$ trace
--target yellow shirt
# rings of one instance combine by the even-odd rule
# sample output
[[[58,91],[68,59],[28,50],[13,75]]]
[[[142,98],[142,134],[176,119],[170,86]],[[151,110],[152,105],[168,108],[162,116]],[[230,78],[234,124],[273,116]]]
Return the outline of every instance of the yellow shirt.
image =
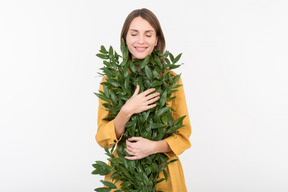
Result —
[[[168,164],[166,170],[168,175],[168,179],[166,182],[165,180],[157,184],[156,188],[160,191],[169,192],[187,192],[184,176],[180,160],[179,160],[178,155],[182,154],[186,149],[190,148],[191,144],[189,140],[191,133],[191,127],[189,118],[183,86],[179,87],[177,92],[172,93],[171,97],[177,96],[173,101],[167,101],[168,106],[171,106],[175,111],[174,113],[172,110],[172,116],[174,121],[182,116],[186,115],[183,122],[184,127],[178,129],[178,132],[165,139],[172,151],[164,154],[169,157],[169,160],[178,159],[178,161]],[[103,120],[103,118],[107,117],[109,112],[101,105],[103,101],[99,99],[98,120],[98,127],[96,137],[96,139],[99,145],[104,148],[105,147],[110,148],[115,145],[119,141],[116,136],[114,124],[114,120],[108,121]],[[110,174],[105,176],[105,180],[112,182],[110,179]],[[181,77],[176,84],[182,84]],[[164,178],[163,172],[160,173],[160,178]],[[103,91],[103,87],[104,86],[100,85],[100,90]],[[119,186],[119,182],[115,185],[120,188]],[[178,75],[171,71],[169,72],[173,74]],[[105,81],[105,76],[102,80],[102,82]]]

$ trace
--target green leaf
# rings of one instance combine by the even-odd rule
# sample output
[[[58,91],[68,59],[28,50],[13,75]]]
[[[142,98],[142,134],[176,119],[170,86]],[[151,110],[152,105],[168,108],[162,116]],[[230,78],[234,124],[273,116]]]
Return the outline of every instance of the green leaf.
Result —
[[[185,115],[181,117],[175,121],[175,125],[178,125],[183,123],[183,119],[187,116]]]
[[[102,100],[109,102],[111,102],[111,100],[105,96],[98,93],[94,93],[96,96]]]
[[[182,84],[178,84],[173,86],[170,88],[175,89],[182,86]]]
[[[126,44],[125,45],[125,41],[124,38],[121,38],[121,52],[124,53]]]
[[[152,73],[149,67],[147,66],[145,66],[145,72],[149,80],[152,81],[152,77],[153,79]]]
[[[152,123],[151,126],[152,129],[163,128],[161,127],[165,127],[167,126],[161,123]]]
[[[123,172],[125,176],[132,180],[133,179],[133,175],[132,177],[131,175],[127,169],[125,167],[121,166],[122,167],[118,167],[119,170]]]
[[[158,66],[162,69],[163,69],[163,65],[159,57],[155,57],[155,60]]]
[[[111,85],[115,87],[120,87],[120,84],[119,83],[115,81],[111,81]]]
[[[167,132],[168,134],[173,132],[179,129],[180,128],[186,126],[184,125],[176,125],[172,127],[167,130]]]
[[[174,122],[171,112],[172,111],[168,111],[167,115],[168,119],[168,122],[169,126],[173,126]]]
[[[150,61],[153,66],[157,64],[156,63],[154,57],[150,57]]]
[[[160,80],[161,79],[159,75],[160,69],[157,67],[155,67],[152,73],[153,73],[154,78]]]
[[[147,176],[148,175],[152,172],[150,167],[149,166],[145,168],[145,172]]]
[[[171,101],[175,99],[176,97],[175,96],[173,97],[168,98],[168,101]]]
[[[153,81],[150,86],[151,87],[155,87],[163,84],[163,82],[159,81]]]
[[[127,182],[123,182],[121,185],[121,188],[126,188],[132,184],[133,183],[129,181],[125,181]]]
[[[121,67],[125,66],[128,60],[129,59],[124,59],[120,64]]]
[[[174,61],[174,57],[169,51],[169,56],[171,61],[173,62]]]
[[[131,127],[137,122],[133,121],[130,121],[126,123],[126,127]]]
[[[110,58],[106,55],[99,53],[97,54],[96,55],[96,56],[102,59],[106,59]]]
[[[113,168],[104,162],[102,161],[96,161],[96,164],[93,164],[94,167],[97,168],[95,167],[99,168],[100,166],[101,170],[102,171],[107,171],[111,172],[113,169]]]
[[[115,50],[114,57],[116,58],[117,62],[118,63],[119,63],[118,60],[120,56]]]
[[[113,169],[113,168],[109,166],[104,163],[104,165],[100,164],[96,161],[96,164],[92,164],[92,166],[96,169],[90,174],[95,174],[106,175],[110,173]]]
[[[129,66],[132,72],[135,73],[137,72],[137,70],[133,62],[129,61],[128,64],[129,62]]]
[[[171,107],[163,107],[165,108],[160,108],[162,109],[158,110],[156,115],[159,116],[163,115],[163,114],[171,109]]]
[[[144,69],[147,65],[149,61],[150,57],[150,55],[149,55],[141,62],[140,67],[142,69]]]
[[[123,74],[124,78],[127,78],[129,75],[128,67],[126,65],[124,68]]]
[[[126,60],[127,59],[128,61],[129,51],[127,45],[124,50],[123,59]]]
[[[166,179],[162,178],[158,180],[157,179],[156,183],[159,183],[165,180]]]
[[[173,61],[173,63],[177,63],[181,57],[182,55],[182,53],[180,53],[180,54],[176,56],[176,57]]]
[[[174,64],[175,65],[169,65],[169,68],[170,70],[175,69],[180,67],[182,65],[178,65]]]
[[[169,59],[166,58],[164,59],[167,65],[170,65],[171,63]]]
[[[150,113],[150,110],[149,110],[145,112],[142,112],[143,116],[143,122],[147,121],[148,117]]]
[[[111,67],[111,63],[105,60],[104,59],[103,64],[106,65],[107,67]]]
[[[163,107],[165,105],[167,98],[167,90],[165,90],[163,94],[161,96],[160,101],[160,105],[159,103],[160,107]]]
[[[163,172],[166,182],[168,178],[168,176],[167,171],[165,170],[163,170]]]
[[[107,51],[103,45],[101,45],[101,47],[100,52],[104,54],[107,54]]]
[[[130,80],[129,77],[126,77],[124,83],[124,88],[127,90],[129,87]]]
[[[111,189],[103,187],[95,189],[96,192],[110,192],[111,190]]]
[[[168,117],[164,115],[160,117],[162,118],[161,119],[164,125],[167,125],[168,121]]]
[[[169,54],[169,51],[166,50],[163,55],[163,58],[167,58]]]
[[[115,94],[112,88],[110,91],[110,92],[112,103],[115,105],[117,105],[117,99]]]
[[[108,103],[102,103],[102,104],[105,108],[110,109],[112,106]]]
[[[102,182],[103,184],[111,189],[116,189],[117,188],[116,185],[111,182],[102,180],[100,180],[101,184]]]
[[[110,97],[109,92],[109,91],[106,85],[103,85],[103,88],[105,96],[108,98]]]
[[[173,82],[175,85],[178,81],[181,75],[181,74],[178,75],[173,78]]]
[[[113,49],[111,45],[109,48],[109,57],[112,58],[113,58],[114,54],[113,56]]]

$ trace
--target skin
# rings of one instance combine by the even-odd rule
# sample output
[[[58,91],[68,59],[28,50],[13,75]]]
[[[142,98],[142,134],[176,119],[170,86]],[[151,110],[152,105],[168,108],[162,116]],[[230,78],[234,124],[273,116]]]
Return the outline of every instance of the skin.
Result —
[[[152,52],[158,41],[158,38],[154,29],[149,23],[149,22],[144,19],[140,17],[137,17],[132,20],[126,38],[126,43],[130,52],[132,55],[132,59],[134,58],[143,59],[149,54]]]
[[[140,17],[135,17],[131,23],[126,37],[126,43],[131,54],[133,59],[135,58],[142,59],[151,54],[158,41],[158,38],[154,29],[146,20]],[[133,114],[137,114],[150,109],[156,106],[155,102],[160,99],[160,93],[154,93],[155,89],[153,88],[146,90],[140,94],[139,92],[140,88],[138,84],[134,93],[130,99],[125,103],[118,114],[114,119],[115,131],[117,138],[119,139],[125,130],[126,123],[127,123]],[[141,159],[155,153],[161,153],[170,152],[171,150],[168,144],[165,140],[157,141],[153,141],[140,137],[133,137],[126,140],[126,151],[130,156],[124,157],[129,160],[134,160]]]

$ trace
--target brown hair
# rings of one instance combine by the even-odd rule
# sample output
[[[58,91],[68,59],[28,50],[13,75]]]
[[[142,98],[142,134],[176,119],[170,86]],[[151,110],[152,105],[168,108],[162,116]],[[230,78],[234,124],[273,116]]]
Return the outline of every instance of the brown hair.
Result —
[[[122,37],[124,40],[126,44],[126,37],[131,23],[133,19],[140,16],[142,18],[148,21],[149,23],[154,29],[158,38],[158,42],[156,46],[155,45],[155,49],[164,52],[165,48],[165,39],[160,23],[155,14],[151,11],[145,8],[141,8],[143,9],[137,9],[131,12],[127,17],[123,25],[121,33],[120,41],[121,43]]]

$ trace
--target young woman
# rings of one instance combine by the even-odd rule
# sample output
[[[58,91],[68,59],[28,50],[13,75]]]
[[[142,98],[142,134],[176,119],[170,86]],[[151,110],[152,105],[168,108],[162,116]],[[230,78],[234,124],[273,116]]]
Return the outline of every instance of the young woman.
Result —
[[[174,92],[172,96],[177,98],[172,101],[168,102],[168,106],[171,106],[176,112],[172,112],[173,120],[175,120],[182,116],[187,115],[183,122],[185,126],[179,129],[178,132],[163,140],[159,141],[153,141],[140,137],[133,137],[126,140],[126,151],[130,156],[124,157],[129,160],[134,160],[141,159],[155,153],[163,153],[169,157],[169,160],[178,159],[178,161],[169,164],[166,170],[168,174],[168,181],[162,181],[157,186],[157,190],[168,192],[183,192],[187,191],[185,181],[181,164],[178,158],[178,156],[191,146],[189,139],[191,132],[191,128],[186,103],[183,87],[182,85],[175,94]],[[138,9],[131,12],[126,19],[123,26],[121,34],[121,39],[124,38],[125,42],[128,47],[131,61],[135,58],[142,59],[151,53],[155,49],[164,52],[165,48],[165,39],[159,22],[156,16],[148,9]],[[110,148],[121,140],[121,137],[125,130],[125,125],[133,114],[140,113],[156,106],[155,102],[160,99],[159,93],[155,93],[153,89],[149,89],[139,94],[139,86],[137,86],[133,95],[123,106],[115,119],[109,122],[102,119],[108,116],[108,112],[103,107],[100,99],[98,115],[98,128],[96,136],[96,140],[100,146]],[[110,175],[106,175],[105,180],[109,180]],[[182,84],[181,77],[177,83],[178,84]],[[101,80],[105,82],[105,77]],[[103,90],[102,85],[99,90]],[[160,174],[162,179],[164,176]],[[172,73],[176,75],[174,72],[170,71]]]

